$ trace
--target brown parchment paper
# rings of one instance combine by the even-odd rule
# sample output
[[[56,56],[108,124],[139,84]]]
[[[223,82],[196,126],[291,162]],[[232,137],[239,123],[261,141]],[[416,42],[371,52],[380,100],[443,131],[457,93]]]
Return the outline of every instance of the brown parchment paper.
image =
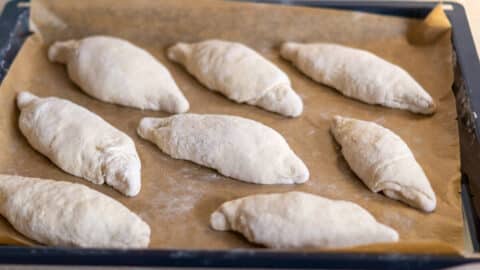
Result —
[[[383,244],[336,251],[408,252],[451,253],[463,248],[463,226],[459,193],[459,147],[454,96],[451,91],[452,79],[452,55],[449,35],[428,46],[414,47],[407,42],[406,29],[414,20],[355,12],[259,4],[236,3],[217,1],[136,1],[114,0],[74,1],[39,0],[32,3],[31,10],[32,27],[37,33],[27,39],[0,89],[0,143],[2,150],[0,157],[0,173],[79,182],[115,198],[140,215],[152,227],[151,248],[209,249],[257,248],[238,234],[213,231],[209,226],[209,215],[223,202],[250,194],[300,190],[332,198],[352,201],[367,209],[381,222],[393,227],[399,232],[401,240],[398,244]],[[135,131],[139,120],[146,116],[164,117],[165,113],[132,109],[101,102],[85,94],[69,80],[64,66],[47,61],[47,45],[55,40],[86,37],[94,34],[103,34],[125,38],[146,49],[166,65],[192,105],[190,112],[238,115],[259,121],[279,131],[310,169],[311,177],[307,183],[300,185],[283,185],[265,186],[245,183],[221,176],[214,171],[189,162],[170,158],[152,144],[139,138]],[[17,122],[19,113],[14,101],[16,92],[27,89],[40,96],[55,96],[68,99],[96,113],[133,138],[142,161],[142,190],[136,198],[126,198],[107,186],[98,186],[63,172],[40,154],[32,149],[19,131]],[[278,48],[282,41],[335,42],[368,50],[404,68],[431,93],[438,105],[438,112],[432,117],[420,116],[404,111],[369,105],[344,97],[335,91],[312,81],[279,57]],[[241,42],[255,49],[271,60],[290,76],[294,87],[304,100],[305,110],[301,117],[293,119],[280,116],[249,105],[237,104],[203,87],[181,67],[168,61],[165,56],[166,47],[178,41],[191,42],[214,38]],[[438,205],[434,213],[426,214],[379,194],[371,193],[348,167],[328,130],[330,117],[337,114],[374,121],[394,131],[406,141],[428,176],[437,195]],[[3,219],[0,228],[0,241],[7,243],[32,243],[15,233]]]

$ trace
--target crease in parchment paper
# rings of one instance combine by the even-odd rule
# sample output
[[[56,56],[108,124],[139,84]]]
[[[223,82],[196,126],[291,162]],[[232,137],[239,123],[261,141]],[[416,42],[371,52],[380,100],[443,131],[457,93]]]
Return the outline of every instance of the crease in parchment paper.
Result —
[[[448,32],[451,28],[451,24],[447,16],[444,11],[443,3],[438,3],[434,8],[427,16],[424,20],[418,21],[410,24],[407,34],[407,38],[411,44],[420,45],[425,45],[434,43],[443,35]]]

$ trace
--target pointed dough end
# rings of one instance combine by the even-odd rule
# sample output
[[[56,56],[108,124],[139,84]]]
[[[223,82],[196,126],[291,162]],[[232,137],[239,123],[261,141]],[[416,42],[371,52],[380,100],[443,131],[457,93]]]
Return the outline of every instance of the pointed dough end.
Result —
[[[225,215],[218,210],[211,214],[210,222],[213,229],[221,231],[226,231],[230,229],[230,227],[227,220],[226,219]]]
[[[21,109],[22,109],[30,104],[34,101],[38,99],[40,99],[39,98],[28,91],[22,91],[17,94],[17,99],[16,97],[17,102],[17,106]]]
[[[426,212],[433,212],[436,208],[436,197],[434,193],[432,197],[423,196],[420,205],[421,209]],[[432,192],[433,194],[433,191]]]
[[[433,200],[429,198],[425,198],[418,202],[418,205],[414,206],[415,207],[424,211],[425,212],[429,213],[434,211],[436,208],[436,201],[434,198]]]
[[[381,241],[382,239],[384,240],[383,242],[397,242],[399,239],[399,235],[397,231],[388,226],[381,224],[379,224],[380,228],[379,230],[379,234],[381,235],[379,240]]]
[[[346,122],[350,120],[350,118],[344,117],[337,115],[335,115],[332,119],[330,129],[331,131],[334,135],[339,133],[339,131]]]
[[[139,136],[143,138],[148,140],[155,141],[155,136],[159,136],[161,134],[157,131],[163,127],[167,127],[170,123],[172,118],[173,117],[161,118],[146,117],[142,119],[141,120],[137,128],[137,132]],[[158,133],[155,134],[151,134],[155,131]]]
[[[436,208],[436,200],[427,200],[429,201],[425,201],[425,203],[421,205],[421,209],[426,212],[433,212]]]
[[[146,248],[148,247],[150,243],[151,229],[149,225],[141,219],[138,227],[136,239],[132,241],[131,246],[133,248]]]
[[[282,44],[280,51],[281,56],[286,59],[291,60],[292,60],[297,52],[298,46],[299,48],[299,43],[291,42],[286,42]]]
[[[293,178],[295,184],[301,184],[307,182],[310,176],[309,171],[305,164],[299,159],[291,166],[292,174],[294,175]]]
[[[56,62],[65,64],[68,60],[70,54],[74,51],[75,51],[78,46],[78,41],[74,40],[70,40],[68,41],[60,42],[56,42],[52,45],[50,47],[48,51],[48,59],[52,62]]]
[[[436,207],[436,199],[434,194],[432,198],[422,193],[409,191],[411,192],[408,194],[402,194],[402,191],[398,191],[391,189],[384,189],[383,192],[386,196],[391,198],[405,203],[410,206],[424,211],[425,212],[433,212]],[[413,198],[412,195],[416,195]]]
[[[303,111],[303,101],[291,87],[290,85],[286,84],[280,84],[271,89],[263,96],[259,99],[249,103],[280,114],[291,117],[297,117],[301,115]]]
[[[341,124],[345,118],[346,117],[338,116],[340,115],[335,115],[333,118],[332,125],[337,126]]]
[[[427,115],[431,115],[435,113],[437,109],[437,107],[433,100],[429,102],[428,101],[428,105],[424,107],[422,111],[419,111],[422,113]]]
[[[121,180],[125,181],[127,183],[126,188],[123,192],[125,195],[133,197],[134,196],[138,195],[141,189],[141,181],[140,168],[134,168],[130,167],[126,169],[125,169],[123,173],[121,175]]]
[[[185,63],[187,56],[190,52],[191,48],[189,44],[180,42],[169,48],[168,47],[167,53],[167,57],[172,61],[179,63]]]
[[[176,113],[174,114],[180,113],[184,113],[188,111],[190,107],[190,105],[187,99],[182,95],[179,95],[174,98],[173,103],[172,101],[173,107],[168,111],[171,113]]]
[[[310,171],[306,170],[301,174],[297,176],[299,177],[297,177],[295,183],[297,184],[301,184],[307,182],[309,179],[309,172]]]
[[[136,160],[128,159],[116,159],[107,166],[107,170],[106,175],[105,182],[127,196],[136,196],[140,192],[141,186],[141,168],[140,161]]]
[[[150,131],[154,125],[156,119],[155,118],[145,117],[146,118],[142,118],[137,128],[137,134],[141,137],[145,139],[148,139],[149,137],[148,135]]]
[[[431,115],[435,113],[437,108],[435,103],[433,99],[425,89],[414,81],[411,83],[413,84],[411,88],[416,90],[415,91],[408,93],[404,96],[406,104],[403,105],[407,106],[403,109],[407,109],[414,113],[424,114],[427,115]]]
[[[189,110],[190,106],[189,102],[178,87],[175,85],[176,91],[177,89],[176,93],[171,93],[158,99],[157,104],[156,102],[154,106],[151,107],[155,110],[159,110],[174,114],[183,113],[187,112]]]

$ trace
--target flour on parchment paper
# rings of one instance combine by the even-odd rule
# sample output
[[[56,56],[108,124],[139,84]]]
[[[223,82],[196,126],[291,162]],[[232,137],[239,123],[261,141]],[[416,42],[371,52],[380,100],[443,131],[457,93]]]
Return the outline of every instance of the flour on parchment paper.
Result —
[[[207,182],[216,181],[220,180],[224,177],[213,171],[201,172],[206,170],[198,166],[187,166],[178,170],[176,175],[166,176],[162,181],[167,181],[168,188],[162,189],[159,188],[156,192],[157,195],[149,202],[151,211],[144,212],[143,215],[161,215],[173,218],[173,217],[183,215],[191,211],[201,199],[205,197],[208,191],[208,187]]]
[[[180,169],[179,172],[183,178],[193,180],[197,179],[203,181],[216,181],[221,180],[222,176],[215,172],[208,172],[200,175],[199,177],[199,172],[201,171],[205,171],[205,168],[198,166],[194,166],[196,167],[185,167]]]
[[[406,215],[403,215],[399,213],[390,211],[384,211],[380,219],[386,224],[391,224],[395,226],[395,228],[397,228],[403,230],[410,230],[415,228],[416,224],[415,220]]]

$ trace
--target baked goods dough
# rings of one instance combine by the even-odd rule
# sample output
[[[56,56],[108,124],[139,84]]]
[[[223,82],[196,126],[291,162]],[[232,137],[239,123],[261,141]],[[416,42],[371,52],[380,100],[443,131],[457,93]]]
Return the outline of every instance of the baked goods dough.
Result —
[[[408,110],[415,113],[426,114],[433,114],[435,110],[435,104],[431,96],[402,68],[386,61],[379,57],[367,51],[347,47],[335,44],[323,43],[302,44],[291,42],[282,44],[281,51],[282,57],[289,60],[303,72],[314,80],[332,87],[346,96],[371,104],[378,104],[388,107]]]
[[[141,163],[134,144],[131,138],[105,121],[97,115],[78,105],[66,100],[54,97],[40,98],[28,92],[20,92],[17,96],[17,104],[20,109],[19,126],[21,131],[32,147],[47,157],[60,168],[66,172],[76,176],[81,177],[96,184],[101,184],[105,183],[113,187],[127,196],[134,196],[138,194],[141,188]]]
[[[287,116],[295,117],[300,115],[303,110],[303,102],[291,87],[290,81],[287,75],[277,67],[255,51],[239,43],[216,40],[205,40],[207,41],[189,44],[180,42],[168,49],[167,55],[169,59],[181,64],[194,76],[209,89],[218,92],[239,103],[245,103],[258,106],[267,110]]]
[[[427,212],[433,211],[436,206],[436,198],[428,179],[420,165],[416,161],[411,151],[407,145],[401,138],[391,131],[375,123],[339,116],[335,116],[332,122],[331,129],[333,135],[342,148],[342,153],[349,166],[368,187],[371,191],[376,192],[382,191],[386,196],[403,202],[411,206]]]
[[[188,111],[189,107],[188,102],[176,84],[168,70],[148,52],[122,39],[104,36],[94,36],[79,40],[72,40],[61,42],[55,42],[50,48],[48,54],[50,61],[66,64],[69,77],[85,92],[89,95],[105,102],[142,109],[166,111],[172,113],[180,113]]]
[[[210,222],[213,229],[222,231],[231,230],[243,234],[249,241],[274,248],[303,248],[308,247],[337,248],[383,242],[398,242],[398,233],[390,227],[377,222],[370,213],[355,203],[337,200],[331,200],[311,194],[302,192],[289,192],[287,193],[254,195],[226,202],[219,207],[211,216]]]
[[[258,122],[240,117],[224,115],[215,115],[183,114],[164,118],[143,118],[138,127],[137,131],[140,136],[154,143],[164,152],[174,158],[179,159],[189,160],[201,165],[212,168],[224,175],[247,182],[261,184],[287,184],[302,183],[308,180],[309,172],[306,166],[295,154],[281,135],[274,130]]]
[[[0,175],[0,214],[8,220],[16,230],[28,237],[40,243],[57,246],[68,246],[106,248],[144,248],[148,246],[150,239],[150,227],[143,220],[120,203],[105,195],[83,185],[60,181],[9,175]]]

